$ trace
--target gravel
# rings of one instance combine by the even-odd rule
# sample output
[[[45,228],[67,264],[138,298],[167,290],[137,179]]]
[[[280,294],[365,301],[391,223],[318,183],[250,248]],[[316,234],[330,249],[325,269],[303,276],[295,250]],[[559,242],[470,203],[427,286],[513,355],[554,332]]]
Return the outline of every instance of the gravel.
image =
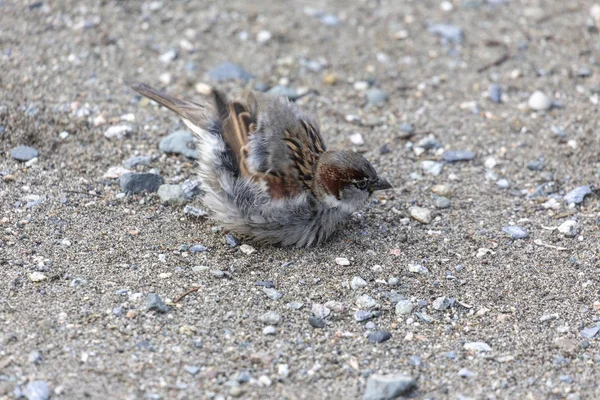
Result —
[[[46,400],[50,398],[50,387],[48,383],[44,381],[40,380],[35,380],[28,383],[23,391],[23,395],[29,400]]]
[[[387,375],[373,374],[368,378],[363,398],[363,400],[390,400],[398,398],[400,396],[408,394],[417,387],[417,383],[415,379],[408,375],[400,373],[396,373]]]
[[[193,134],[186,130],[177,130],[160,141],[159,148],[162,152],[172,154],[179,154],[191,159],[195,159],[197,156],[197,152]]]
[[[316,329],[322,329],[325,327],[325,323],[323,320],[323,319],[311,316],[311,317],[308,318],[308,321],[311,326]]]
[[[564,197],[565,202],[568,204],[579,204],[583,202],[585,197],[593,192],[590,186],[580,186],[567,193]]]
[[[39,151],[33,147],[25,146],[21,145],[14,148],[10,151],[11,157],[17,161],[26,162],[38,157]]]
[[[169,307],[165,305],[162,299],[157,294],[151,293],[147,295],[146,302],[146,309],[149,311],[157,311],[160,313],[165,313],[169,311]]]
[[[449,150],[444,152],[442,156],[443,160],[450,163],[462,161],[470,161],[474,159],[476,155],[472,151],[464,150]]]
[[[122,192],[138,194],[145,192],[157,192],[159,188],[164,182],[164,178],[159,175],[151,173],[127,173],[120,176],[120,187]]]
[[[147,166],[151,165],[153,159],[149,156],[136,156],[126,159],[123,163],[124,168],[132,169],[136,168],[138,166]]]
[[[425,208],[421,207],[411,207],[409,210],[410,216],[417,221],[424,224],[429,224],[432,220],[432,216],[431,211]]]
[[[354,277],[353,277],[350,283],[350,287],[355,290],[357,290],[365,287],[368,285],[366,281],[360,277],[356,276]]]
[[[368,334],[368,340],[374,343],[382,343],[388,340],[392,337],[390,333],[388,331],[382,330],[378,330]]]
[[[415,306],[410,300],[401,300],[396,303],[395,310],[396,315],[407,315],[411,313]]]
[[[376,88],[369,88],[365,93],[365,95],[370,106],[381,106],[388,100],[388,96],[387,95],[383,90]]]
[[[552,100],[541,91],[536,91],[529,97],[528,104],[529,108],[535,111],[545,111],[550,109],[553,105]]]
[[[463,40],[463,32],[461,28],[457,26],[445,24],[433,24],[428,27],[429,32],[437,35],[441,38],[443,43],[449,43],[460,44]]]
[[[281,317],[278,313],[273,311],[270,311],[265,313],[259,317],[259,321],[266,325],[277,325],[281,322]]]
[[[158,189],[158,195],[162,203],[168,205],[180,205],[184,204],[187,200],[184,192],[181,185],[169,184],[162,184]]]
[[[529,237],[529,232],[524,228],[518,226],[514,226],[510,225],[511,226],[503,226],[502,231],[514,239],[524,239]]]

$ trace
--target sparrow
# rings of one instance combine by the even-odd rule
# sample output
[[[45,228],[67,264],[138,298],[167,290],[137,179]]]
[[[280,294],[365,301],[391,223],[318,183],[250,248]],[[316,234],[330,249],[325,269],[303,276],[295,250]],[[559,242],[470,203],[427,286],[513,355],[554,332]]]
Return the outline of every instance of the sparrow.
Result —
[[[328,151],[317,124],[294,103],[285,98],[247,91],[241,99],[229,102],[223,92],[212,89],[212,103],[201,104],[172,97],[145,84],[136,84],[131,87],[140,94],[177,113],[196,138],[198,173],[203,194],[202,201],[210,211],[211,217],[228,230],[257,242],[287,246],[308,247],[321,244],[335,232],[351,214],[364,207],[373,191],[389,189],[393,186],[379,176],[371,164],[360,154],[350,151]]]

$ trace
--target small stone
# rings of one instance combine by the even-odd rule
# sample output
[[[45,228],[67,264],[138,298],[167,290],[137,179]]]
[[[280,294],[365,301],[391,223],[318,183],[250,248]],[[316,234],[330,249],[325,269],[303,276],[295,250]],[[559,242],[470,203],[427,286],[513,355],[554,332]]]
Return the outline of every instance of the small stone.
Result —
[[[138,313],[134,310],[128,310],[126,314],[126,318],[131,319],[133,319],[137,317]]]
[[[476,376],[477,375],[473,372],[465,368],[463,368],[459,370],[458,375],[463,378],[472,378]]]
[[[588,339],[590,339],[596,336],[596,335],[600,330],[600,326],[598,325],[593,327],[584,329],[581,331],[580,332],[581,337]]]
[[[323,305],[316,303],[314,303],[312,307],[311,311],[313,315],[314,316],[321,319],[325,319],[326,318],[330,315],[331,311],[329,308]]]
[[[376,316],[375,313],[367,311],[361,310],[359,310],[354,313],[354,317],[355,321],[360,322],[361,322],[372,319]]]
[[[400,139],[407,139],[413,136],[415,131],[413,124],[404,123],[400,124],[398,128],[400,133],[398,135]]]
[[[350,283],[350,287],[355,290],[363,288],[367,286],[367,282],[363,279],[360,277],[357,276],[353,277]]]
[[[125,174],[133,172],[132,171],[123,167],[119,166],[115,166],[111,167],[104,173],[103,178],[110,179],[116,179],[120,178],[120,177]]]
[[[128,125],[115,125],[117,126],[112,126],[107,129],[104,133],[104,136],[109,139],[121,139],[131,132],[132,131],[132,127]]]
[[[81,287],[87,285],[87,280],[86,280],[82,278],[75,278],[73,279],[72,279],[69,285],[71,287]]]
[[[373,332],[368,335],[368,340],[374,343],[382,343],[390,339],[391,338],[391,334],[387,331],[383,330],[379,330]]]
[[[437,184],[439,185],[434,185],[431,190],[434,193],[440,196],[449,196],[451,193],[450,187],[446,185],[442,184]]]
[[[258,32],[256,36],[256,39],[258,43],[265,43],[269,41],[273,36],[271,32],[267,30],[262,30]]]
[[[65,131],[61,131],[59,134],[59,138],[63,140],[67,139],[69,136],[69,132]]]
[[[263,335],[269,336],[270,335],[275,335],[276,333],[276,328],[273,326],[269,326],[271,325],[267,326],[263,329]]]
[[[152,158],[149,156],[135,156],[129,158],[122,163],[124,167],[129,169],[133,169],[138,166],[148,166],[152,163]]]
[[[441,209],[445,209],[450,207],[452,205],[451,204],[450,200],[446,197],[442,196],[438,196],[435,200],[435,204],[436,208]]]
[[[184,365],[184,370],[193,376],[197,375],[200,371],[201,370],[200,367],[188,365]]]
[[[327,84],[328,85],[334,85],[337,83],[338,79],[337,75],[336,75],[332,73],[328,73],[323,76],[323,83]]]
[[[359,133],[354,133],[356,134],[352,134],[349,138],[352,143],[358,146],[362,146],[365,143],[363,138],[361,134]]]
[[[468,351],[483,352],[488,352],[492,351],[492,349],[487,343],[483,342],[468,342],[464,344],[463,348]]]
[[[450,163],[462,161],[470,161],[474,159],[476,155],[472,151],[464,150],[449,150],[444,152],[442,156],[443,160]]]
[[[510,236],[511,238],[516,239],[523,239],[529,237],[529,234],[527,230],[521,227],[517,226],[503,226],[502,231]]]
[[[502,91],[502,90],[499,85],[495,84],[493,84],[489,86],[488,90],[488,94],[492,102],[497,104],[501,103]]]
[[[176,51],[172,49],[168,50],[159,56],[159,60],[163,63],[167,64],[175,60],[176,59],[178,55]]]
[[[164,184],[164,178],[158,174],[146,173],[127,173],[120,176],[120,187],[123,192],[132,193],[153,192],[157,192],[160,186]]]
[[[368,89],[365,93],[368,103],[373,106],[377,106],[377,107],[382,105],[387,101],[388,97],[386,93],[382,90],[377,88],[370,88],[372,89]]]
[[[420,274],[425,274],[429,273],[429,271],[425,266],[418,264],[409,264],[408,267],[409,272]]]
[[[398,285],[400,281],[399,278],[395,277],[390,277],[388,280],[388,285],[392,286],[396,286]]]
[[[29,400],[48,400],[50,397],[50,388],[47,382],[39,380],[29,382],[23,391],[23,395]]]
[[[496,183],[497,186],[503,189],[507,189],[509,187],[509,183],[507,179],[499,179]]]
[[[186,201],[186,197],[181,185],[171,184],[162,184],[158,189],[158,195],[160,199],[162,204],[169,205],[183,205]]]
[[[428,174],[434,176],[439,176],[441,173],[444,167],[442,163],[434,161],[429,160],[425,160],[420,162],[420,165],[423,171]]]
[[[450,306],[450,300],[446,297],[442,296],[435,299],[432,304],[433,308],[438,311],[442,311],[448,309]]]
[[[12,158],[18,161],[26,162],[38,157],[39,151],[32,147],[20,145],[12,149],[10,153]]]
[[[579,227],[576,221],[572,220],[568,220],[559,225],[558,230],[560,232],[566,237],[574,237],[578,235],[579,231]]]
[[[552,106],[552,100],[547,97],[543,92],[539,91],[535,91],[530,97],[528,101],[528,105],[531,110],[538,111],[544,111],[549,110]]]
[[[445,24],[433,24],[428,27],[429,32],[436,35],[440,37],[443,43],[460,44],[463,40],[463,32],[461,28],[456,26]]]
[[[309,324],[314,328],[318,329],[322,329],[326,326],[325,325],[324,321],[320,318],[314,317],[315,316],[310,316],[308,319]]]
[[[319,17],[319,19],[323,25],[330,26],[335,26],[339,25],[340,21],[340,20],[337,16],[332,14],[322,13]]]
[[[184,209],[184,214],[198,218],[205,217],[209,214],[207,212],[199,208],[191,206],[192,205],[186,205]]]
[[[287,86],[282,85],[278,85],[269,89],[267,93],[273,96],[279,97],[283,97],[287,98],[292,101],[297,100],[300,96],[297,90],[294,89]]]
[[[277,373],[280,378],[287,378],[289,375],[289,368],[288,364],[278,364],[277,367]]]
[[[559,315],[557,314],[547,314],[540,317],[540,322],[546,322],[554,320],[559,318]]]
[[[415,312],[415,316],[421,320],[427,323],[429,323],[433,322],[433,318],[432,318],[424,312]]]
[[[432,220],[432,218],[431,211],[425,208],[419,207],[413,206],[415,207],[410,207],[409,212],[411,217],[417,221],[424,224],[429,224]]]
[[[40,282],[46,280],[47,278],[43,273],[36,271],[29,274],[29,279],[33,282]]]
[[[180,154],[190,159],[194,159],[197,158],[197,151],[193,134],[185,130],[178,130],[162,139],[159,144],[159,148],[162,152],[170,154]]]
[[[206,247],[200,244],[197,244],[190,247],[189,250],[192,253],[197,253],[204,252],[208,249]]]
[[[284,296],[274,288],[262,287],[262,290],[265,295],[269,298],[273,300],[277,300]]]
[[[338,265],[343,266],[348,266],[350,265],[350,261],[346,258],[342,257],[339,257],[335,259],[335,263]]]
[[[557,348],[567,353],[575,353],[578,349],[578,344],[576,340],[565,338],[559,338],[555,339],[554,344]]]
[[[527,167],[529,170],[534,171],[541,171],[543,168],[543,160],[539,159],[537,160],[535,160],[528,162]]]
[[[324,306],[328,309],[337,313],[340,314],[344,313],[346,309],[343,303],[336,301],[332,300],[325,303]]]
[[[430,150],[439,148],[441,146],[440,145],[436,138],[432,135],[428,135],[428,136],[423,138],[416,143],[415,147],[421,148],[426,150]]]
[[[300,310],[304,305],[303,303],[299,302],[291,302],[286,305],[289,309]]]
[[[398,301],[395,307],[395,311],[396,315],[407,315],[411,313],[415,306],[410,300],[401,300],[399,301]]]
[[[165,305],[162,299],[157,294],[151,293],[147,295],[146,302],[146,309],[149,311],[157,311],[161,313],[165,313],[168,312],[169,308]]]
[[[364,295],[359,296],[357,300],[356,301],[356,305],[361,308],[367,309],[371,309],[375,308],[379,306],[377,302],[370,296],[366,294],[362,294]]]
[[[246,244],[242,244],[240,247],[240,251],[245,254],[248,255],[250,255],[256,252],[256,250],[255,248],[251,246]]]
[[[363,400],[390,400],[398,398],[400,396],[409,394],[414,389],[417,387],[417,383],[415,379],[405,374],[398,373],[385,375],[375,374],[369,376],[363,396]]]
[[[232,248],[234,248],[240,245],[241,243],[241,241],[236,237],[230,234],[227,234],[225,237],[227,244]]]
[[[585,197],[586,196],[592,193],[591,186],[580,186],[567,193],[564,197],[565,202],[568,204],[577,204],[582,203]]]
[[[43,358],[41,353],[39,351],[35,350],[28,354],[28,361],[29,363],[37,365],[40,364]]]
[[[215,277],[220,279],[225,277],[229,275],[229,274],[224,271],[220,270],[211,270],[210,273]]]
[[[281,316],[277,313],[273,311],[269,311],[259,317],[259,321],[266,325],[278,325],[281,320]]]

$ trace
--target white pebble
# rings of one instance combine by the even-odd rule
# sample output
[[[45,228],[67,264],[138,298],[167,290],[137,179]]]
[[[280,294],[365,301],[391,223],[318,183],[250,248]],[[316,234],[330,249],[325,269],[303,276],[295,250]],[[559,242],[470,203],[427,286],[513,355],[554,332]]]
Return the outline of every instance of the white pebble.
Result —
[[[350,283],[350,287],[355,290],[363,288],[367,286],[367,282],[363,279],[360,277],[357,276],[353,277]]]
[[[535,111],[546,111],[552,107],[552,103],[551,99],[547,97],[544,93],[540,91],[535,91],[530,97],[528,101],[529,108]]]
[[[246,244],[242,244],[240,247],[240,251],[245,254],[248,255],[250,255],[256,252],[256,250],[255,248],[251,246]]]
[[[260,30],[262,31],[259,31],[256,37],[257,41],[260,43],[265,43],[269,41],[272,37],[272,33],[270,31],[264,30]]]
[[[568,220],[564,222],[558,227],[558,231],[562,233],[565,237],[575,237],[579,232],[579,227],[576,221],[572,220]]]
[[[350,139],[351,142],[356,145],[362,145],[365,143],[363,138],[361,134],[359,133],[354,133],[356,134],[352,134],[349,139]]]
[[[424,224],[428,224],[431,222],[432,218],[431,211],[425,208],[415,206],[410,208],[409,211],[411,217],[419,222],[423,223]]]
[[[350,265],[350,261],[346,258],[342,257],[339,257],[335,259],[335,263],[338,265],[343,266],[348,266]]]

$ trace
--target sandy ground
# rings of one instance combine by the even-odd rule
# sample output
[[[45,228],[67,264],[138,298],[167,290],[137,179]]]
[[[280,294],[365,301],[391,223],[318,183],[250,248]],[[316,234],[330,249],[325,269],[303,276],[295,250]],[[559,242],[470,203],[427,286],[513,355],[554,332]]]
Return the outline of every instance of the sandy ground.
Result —
[[[600,89],[599,34],[589,26],[591,1],[452,1],[355,1],[259,3],[251,7],[246,1],[0,1],[0,173],[0,398],[14,399],[34,381],[44,381],[54,399],[185,399],[189,398],[310,399],[359,399],[371,374],[405,373],[416,379],[419,386],[409,396],[420,399],[600,399],[600,339],[580,336],[600,319],[600,202],[596,191],[572,208],[562,198],[579,185],[600,185],[600,141],[597,106]],[[297,102],[319,118],[324,137],[331,148],[357,148],[394,184],[395,190],[384,193],[323,247],[305,250],[257,246],[254,255],[230,248],[213,222],[184,215],[182,206],[164,206],[156,194],[121,196],[118,180],[102,177],[108,169],[135,155],[153,156],[152,164],[137,171],[156,170],[170,184],[194,177],[193,161],[158,150],[159,141],[182,126],[171,113],[142,101],[125,84],[134,80],[146,81],[173,94],[202,101],[194,85],[210,82],[205,72],[221,62],[241,63],[262,85],[312,89]],[[475,160],[444,165],[438,176],[423,172],[422,160],[440,161],[443,150],[472,150]],[[382,314],[367,324],[354,321],[358,296],[371,295]],[[462,43],[445,42],[427,29],[434,23],[448,23],[463,29]],[[314,329],[307,321],[314,308],[333,300],[342,304],[327,317],[325,329]],[[388,99],[380,108],[368,105],[359,81],[367,81],[386,92]],[[558,107],[534,113],[525,107],[532,92],[542,90]],[[12,158],[9,152],[19,144],[39,149],[38,161],[27,165]],[[436,210],[433,185],[448,186],[451,208]],[[272,335],[264,335],[260,316],[272,310],[282,318]],[[419,154],[410,146],[432,133],[442,147]],[[409,218],[409,208],[416,205],[432,211],[433,221],[426,225]],[[146,295],[156,293],[170,306],[167,313],[146,310]],[[394,304],[401,295],[417,304],[411,315],[396,315]],[[576,221],[580,232],[570,239],[554,228],[569,219]],[[121,139],[103,136],[111,125],[131,125],[132,131]],[[371,329],[388,330],[392,339],[378,345],[364,336]],[[513,240],[501,230],[513,224],[530,232],[526,239]],[[256,281],[272,281],[282,299],[270,300]],[[331,26],[304,8],[310,5],[340,19]],[[495,82],[503,91],[501,104],[492,103],[487,90]],[[454,304],[446,310],[434,310],[434,300],[445,295]],[[401,139],[401,123],[414,124],[415,137]],[[470,351],[463,346],[470,342],[486,342],[489,351]],[[218,85],[233,95],[244,85],[238,81]],[[358,275],[368,286],[353,290],[348,283]],[[209,251],[192,254],[185,246],[203,244]],[[426,266],[427,274],[409,272],[409,263]],[[543,182],[552,182],[538,198],[530,195]],[[527,168],[529,162],[542,158],[542,171]],[[323,70],[306,68],[306,60],[322,62]],[[173,301],[194,286],[201,288],[173,305]],[[349,138],[359,132],[366,144],[354,145]],[[350,266],[336,265],[336,256],[350,259]],[[304,303],[299,311],[287,307],[292,301]],[[175,49],[177,58],[161,57]],[[210,270],[227,271],[221,279]],[[506,178],[508,189],[495,183]],[[189,203],[201,208],[198,198]]]

